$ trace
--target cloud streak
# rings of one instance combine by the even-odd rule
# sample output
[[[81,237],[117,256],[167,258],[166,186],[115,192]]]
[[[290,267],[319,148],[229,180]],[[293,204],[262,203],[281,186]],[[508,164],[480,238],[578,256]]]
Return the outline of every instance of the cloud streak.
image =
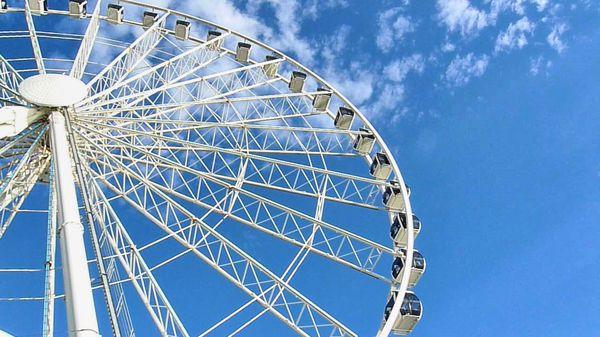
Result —
[[[473,78],[482,76],[485,72],[488,66],[490,57],[486,55],[477,56],[473,53],[469,53],[462,57],[457,55],[447,67],[444,77],[449,84],[456,86],[464,86]]]
[[[509,51],[513,49],[522,49],[528,42],[528,36],[532,35],[535,28],[535,24],[529,21],[528,17],[523,17],[516,22],[509,24],[509,25],[506,31],[500,33],[496,39],[495,48],[495,52]]]
[[[401,43],[404,39],[406,35],[415,31],[415,25],[410,17],[403,14],[403,7],[395,7],[379,13],[378,22],[378,27],[379,29],[376,40],[377,47],[384,52],[388,52],[392,50],[395,44]]]

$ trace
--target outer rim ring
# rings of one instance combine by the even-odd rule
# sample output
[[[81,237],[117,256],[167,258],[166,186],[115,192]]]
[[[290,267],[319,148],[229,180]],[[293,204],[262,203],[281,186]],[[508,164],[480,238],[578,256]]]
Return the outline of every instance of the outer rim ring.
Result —
[[[342,102],[353,110],[360,120],[373,134],[382,150],[388,157],[394,174],[400,185],[401,191],[405,205],[405,210],[407,214],[412,214],[412,209],[406,185],[396,160],[383,139],[377,131],[360,110],[333,86],[311,70],[286,54],[260,41],[228,28],[205,19],[201,18],[175,10],[148,4],[133,0],[118,0],[120,2],[148,9],[163,11],[185,18],[196,21],[204,25],[213,27],[226,32],[257,45],[280,56],[283,60],[305,72],[321,84],[327,87]],[[403,298],[407,292],[411,270],[413,262],[414,240],[414,233],[411,229],[407,231],[406,262],[400,285],[395,287],[397,291],[397,298]],[[403,302],[397,300],[387,321],[379,331],[376,337],[387,337],[391,332],[395,321],[400,314],[400,309]],[[61,15],[70,17],[68,11],[49,9],[47,15]],[[6,9],[5,13],[25,12],[25,8],[13,8]],[[122,23],[132,26],[142,26],[141,22],[125,21]],[[407,216],[407,228],[413,228],[413,221],[412,216]],[[362,155],[368,164],[372,164],[372,158],[367,154]],[[388,215],[391,223],[394,215],[394,211],[388,211]],[[92,14],[89,13],[81,19],[91,19]],[[224,47],[221,48],[229,53],[234,52]],[[100,16],[99,19],[107,21],[106,16]],[[288,82],[288,80],[278,75],[282,81]],[[328,113],[329,117],[333,119],[333,115]]]

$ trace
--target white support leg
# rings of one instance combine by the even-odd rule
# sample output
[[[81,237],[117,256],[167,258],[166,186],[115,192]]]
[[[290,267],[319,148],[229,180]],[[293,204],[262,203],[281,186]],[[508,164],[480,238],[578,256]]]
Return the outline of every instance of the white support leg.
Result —
[[[74,179],[64,116],[58,111],[53,111],[50,117],[51,144],[54,157],[56,191],[57,195],[59,234],[61,251],[69,333],[69,337],[99,337],[99,332],[94,302],[83,237],[83,226],[80,220]]]

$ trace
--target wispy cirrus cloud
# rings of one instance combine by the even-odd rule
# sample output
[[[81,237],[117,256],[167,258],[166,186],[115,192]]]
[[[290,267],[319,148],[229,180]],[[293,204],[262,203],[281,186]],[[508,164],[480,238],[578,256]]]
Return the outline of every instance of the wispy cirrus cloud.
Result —
[[[568,25],[564,23],[558,23],[552,27],[552,31],[548,34],[547,39],[548,44],[559,53],[562,53],[567,47],[566,43],[562,40],[562,36],[568,29]]]
[[[477,56],[473,53],[468,53],[467,55],[461,56],[457,55],[448,66],[444,75],[444,78],[449,85],[460,86],[466,85],[472,78],[482,76],[485,72],[488,66],[490,58],[486,55]]]
[[[380,117],[384,111],[394,111],[392,117],[394,122],[398,120],[399,115],[405,115],[407,111],[406,107],[400,108],[401,104],[404,100],[406,95],[406,87],[405,80],[410,73],[421,74],[425,68],[425,58],[420,54],[414,54],[403,58],[395,60],[386,65],[382,70],[385,81],[380,81],[377,87],[378,94],[368,106],[368,110],[371,111],[374,117]]]
[[[535,28],[535,24],[529,21],[528,17],[523,17],[514,23],[510,23],[507,29],[499,34],[496,40],[495,47],[495,52],[508,51],[514,49],[520,49],[524,47],[528,42],[528,36],[531,36]]]
[[[313,20],[317,19],[320,15],[320,12],[325,9],[336,8],[344,8],[350,5],[349,4],[348,0],[308,0],[302,5],[303,9],[303,15]]]
[[[488,10],[473,5],[471,1],[467,0],[438,0],[436,4],[438,21],[447,27],[449,33],[460,33],[462,37],[466,37],[470,38],[475,36],[484,29],[491,26],[495,26],[500,15],[505,12],[512,12],[524,17],[528,7],[533,7],[539,12],[545,11],[550,0],[488,0],[483,2],[489,6]]]
[[[488,16],[486,12],[475,7],[467,0],[437,0],[437,7],[438,11],[437,18],[447,27],[450,32],[458,32],[463,36],[471,36],[477,33],[488,25]]]
[[[414,54],[409,56],[402,59],[398,59],[393,61],[383,68],[383,72],[388,80],[396,82],[400,82],[404,81],[408,74],[412,72],[418,73],[422,73],[425,67],[425,62],[424,57],[420,54]]]
[[[538,12],[544,11],[549,3],[549,0],[489,0],[490,5],[490,9],[489,14],[490,18],[495,21],[502,12],[509,11],[513,12],[521,16],[525,15],[528,6],[534,6]]]
[[[394,7],[380,13],[378,19],[378,26],[379,30],[377,35],[376,42],[379,49],[384,52],[388,52],[393,49],[394,45],[402,42],[407,34],[415,31],[415,25],[410,16],[405,15],[402,7]]]
[[[552,61],[548,60],[542,56],[537,56],[539,57],[531,58],[530,61],[530,66],[529,71],[531,75],[535,76],[539,74],[544,72],[547,74],[548,69],[552,66]]]

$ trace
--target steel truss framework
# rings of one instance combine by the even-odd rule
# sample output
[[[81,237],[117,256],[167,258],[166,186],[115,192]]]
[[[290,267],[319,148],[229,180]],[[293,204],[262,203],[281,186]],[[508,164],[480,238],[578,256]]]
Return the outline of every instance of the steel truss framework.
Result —
[[[30,58],[0,56],[0,106],[29,105],[18,93],[19,83],[30,74],[67,73],[88,83],[89,95],[83,102],[63,110],[83,217],[98,276],[92,287],[102,291],[113,336],[136,336],[135,320],[129,307],[140,302],[160,336],[208,336],[228,326],[230,336],[240,334],[269,316],[300,336],[357,336],[351,321],[346,325],[298,288],[297,275],[310,266],[310,256],[396,291],[402,299],[408,288],[414,245],[413,231],[408,231],[407,245],[397,246],[384,235],[369,235],[374,232],[387,232],[387,225],[399,211],[412,214],[407,190],[393,155],[375,130],[355,106],[321,78],[292,59],[262,43],[208,21],[170,10],[127,0],[120,1],[128,13],[137,13],[138,17],[128,16],[121,25],[130,29],[134,39],[119,41],[102,35],[111,29],[103,1],[96,1],[93,11],[79,17],[85,25],[84,35],[36,30],[37,15],[64,18],[70,14],[65,9],[33,10],[29,0],[23,8],[10,7],[1,14],[25,18],[23,30],[0,31],[0,39],[27,40],[32,51]],[[65,296],[56,292],[56,269],[57,208],[48,120],[44,118],[13,138],[0,139],[0,239],[7,235],[17,215],[30,213],[22,206],[36,185],[49,186],[47,235],[43,297],[15,297],[8,300],[39,300],[44,302],[43,336],[54,336],[55,301]],[[168,295],[171,289],[163,288],[156,273],[190,254],[248,297],[219,321],[209,322],[204,331],[191,331]],[[294,251],[282,270],[270,267],[229,237],[227,223],[235,223],[248,230],[268,235]],[[74,41],[80,46],[73,59],[46,56],[42,52],[45,41]],[[386,153],[392,170],[388,179],[376,179],[367,173],[374,153]],[[391,211],[382,202],[383,192],[395,182],[399,182],[405,208]],[[129,219],[132,212],[161,235],[136,242]],[[389,279],[390,261],[404,248],[407,267],[400,281]],[[340,105],[356,112],[350,129],[336,128],[333,121]],[[150,264],[146,256],[167,243],[179,247],[180,253]],[[175,20],[188,20],[193,26],[191,38],[184,41],[175,37]],[[292,92],[289,87],[291,69],[309,75],[302,90]],[[246,63],[236,60],[237,42],[251,43],[253,56]],[[389,336],[393,322],[399,314],[401,301],[397,301],[387,323],[383,324],[377,336]],[[365,153],[354,150],[355,141],[362,136],[374,136],[374,147]],[[368,230],[356,230],[337,212],[346,212],[361,219]],[[322,95],[331,95],[327,108],[315,109],[314,100]],[[157,13],[153,22],[145,27],[141,20],[143,11]],[[37,272],[41,270],[13,269],[0,265],[0,272]],[[208,40],[205,32],[217,30],[221,33]],[[238,317],[245,317],[233,329],[229,324]],[[246,315],[253,305],[261,308],[256,314]],[[408,229],[413,226],[411,217],[407,217]],[[279,69],[276,75],[266,69]]]

